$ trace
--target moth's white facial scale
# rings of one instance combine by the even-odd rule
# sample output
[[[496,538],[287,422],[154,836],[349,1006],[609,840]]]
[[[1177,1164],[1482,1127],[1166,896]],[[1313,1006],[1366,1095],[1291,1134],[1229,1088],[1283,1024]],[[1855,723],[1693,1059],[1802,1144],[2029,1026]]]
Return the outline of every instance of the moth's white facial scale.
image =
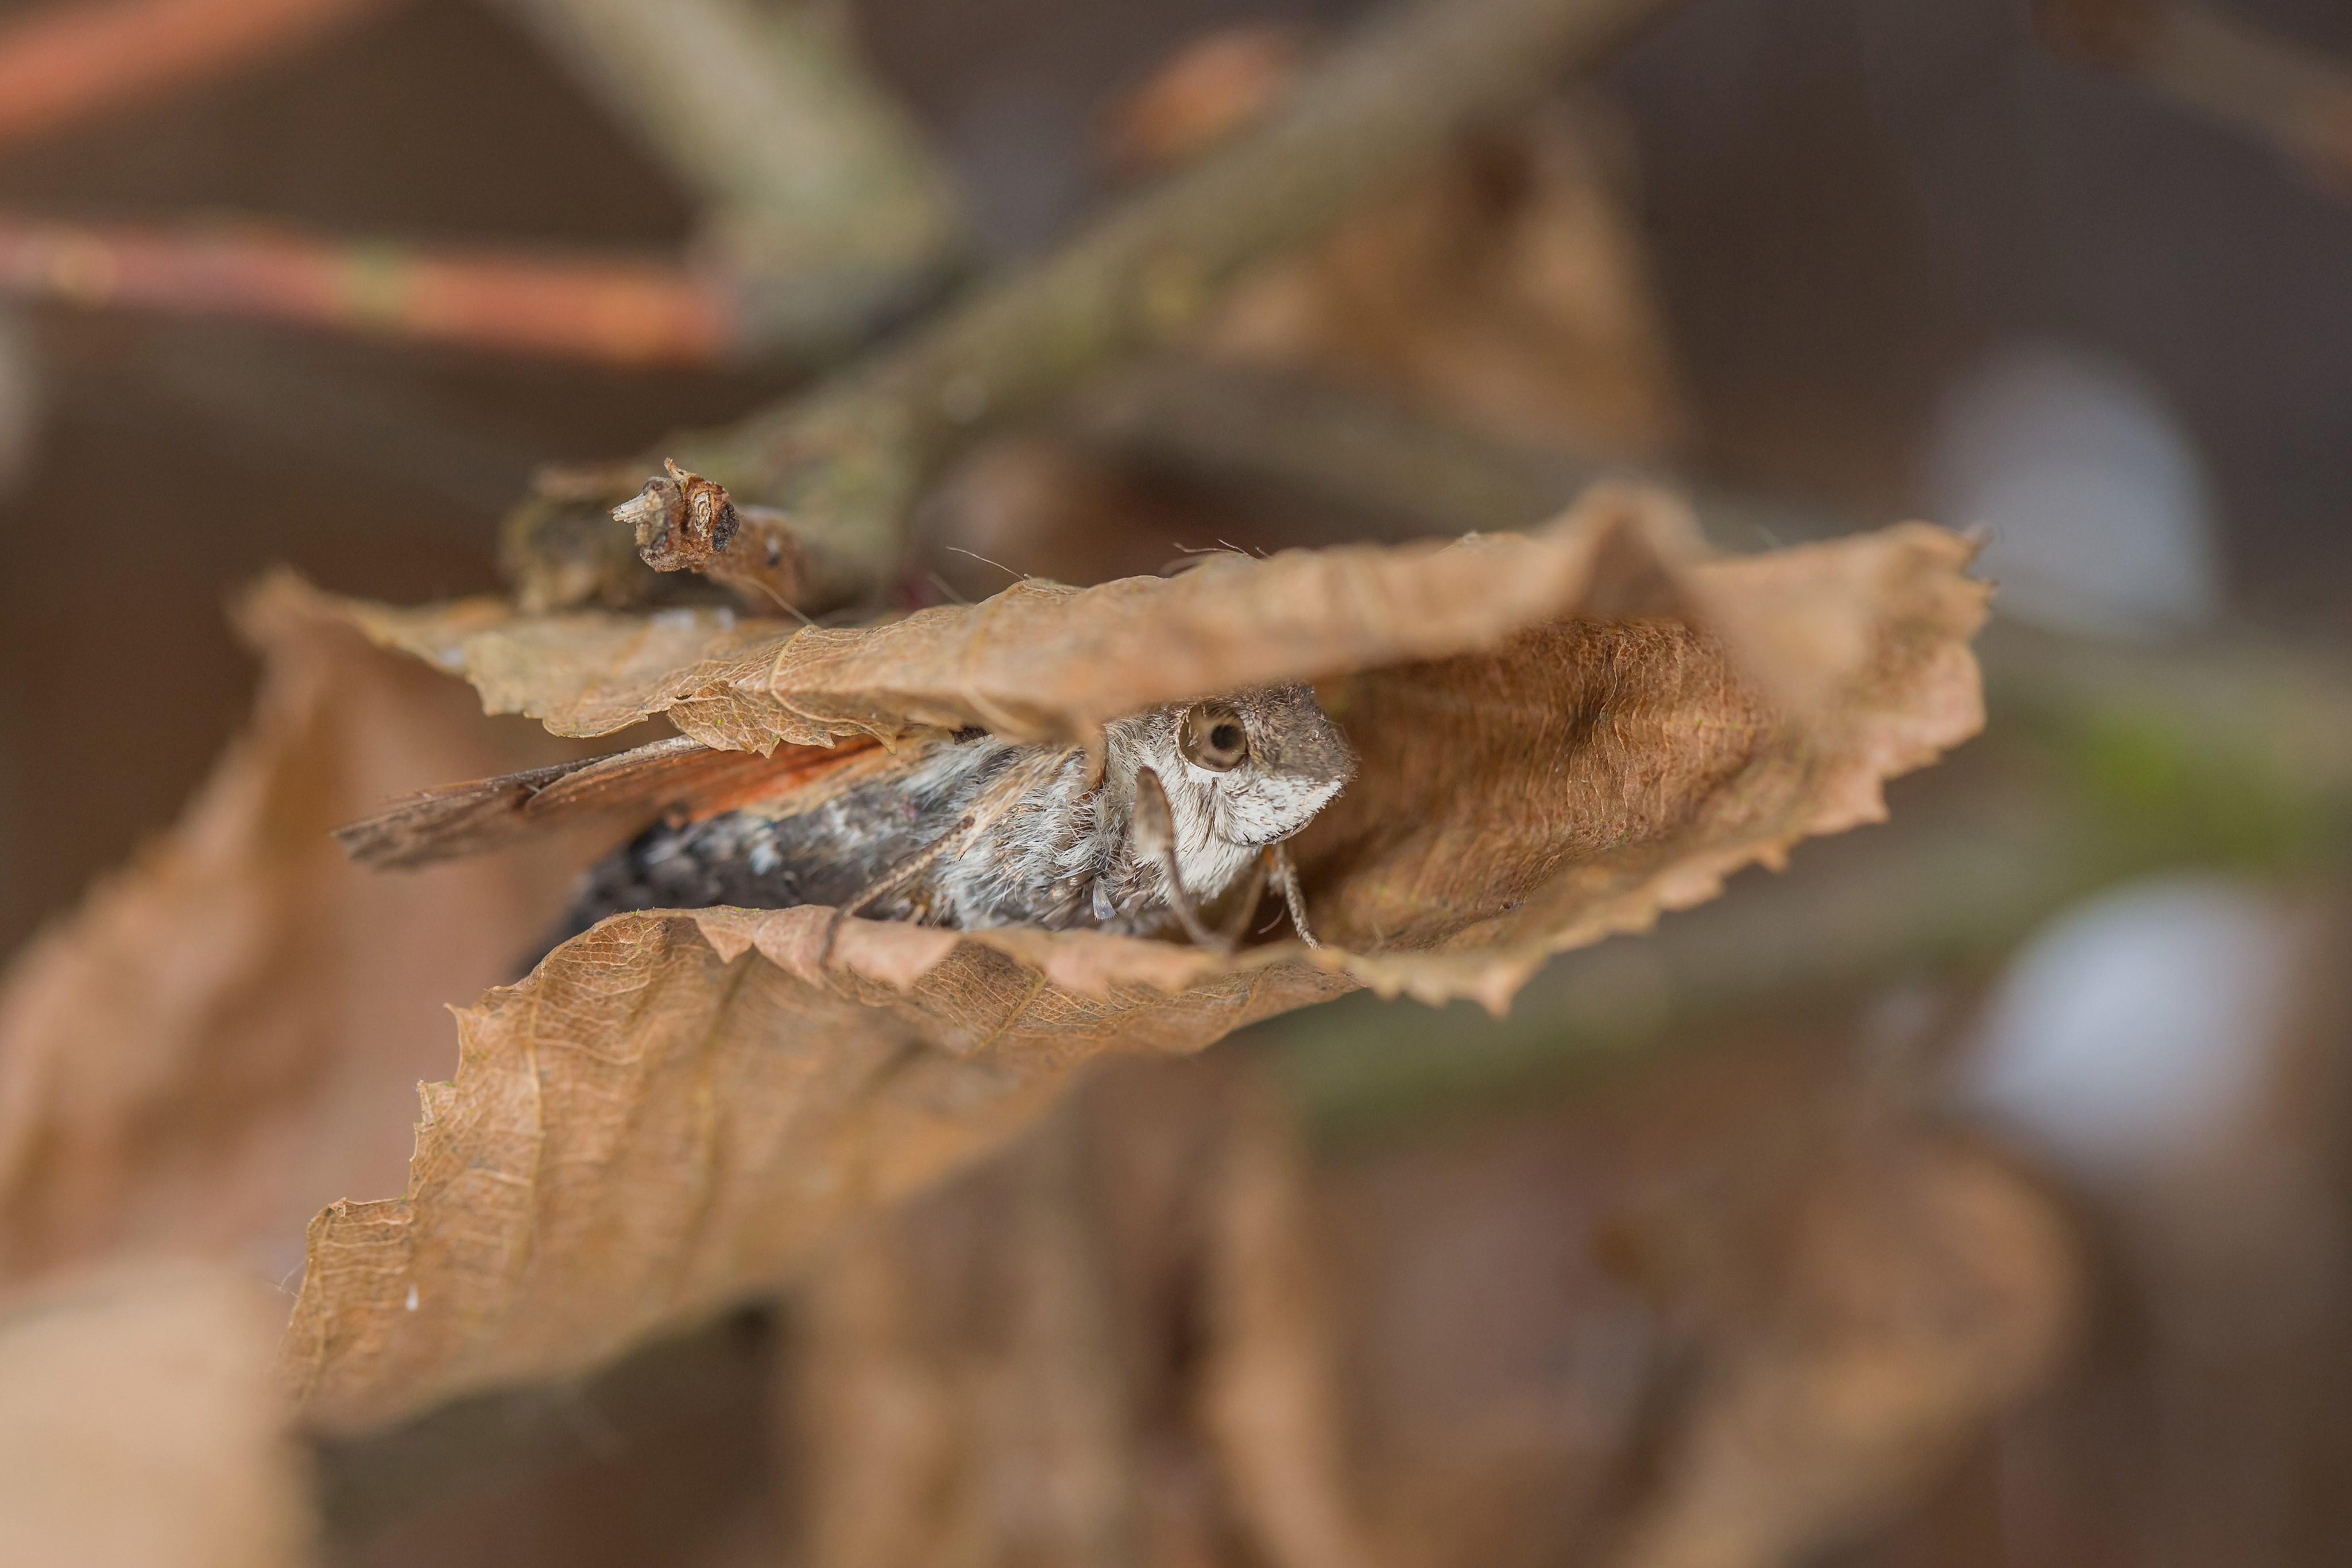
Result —
[[[1306,686],[1265,688],[1223,703],[1160,710],[1111,727],[1114,768],[1122,751],[1129,752],[1123,793],[1131,801],[1135,768],[1148,766],[1160,779],[1174,821],[1179,875],[1194,899],[1213,899],[1244,874],[1261,850],[1297,834],[1339,794],[1355,770],[1353,750]],[[1210,750],[1200,732],[1220,718],[1239,725],[1245,733],[1245,747],[1229,746],[1213,759],[1240,757],[1228,767],[1205,766],[1196,758]],[[1188,722],[1194,727],[1193,745],[1186,745]]]
[[[1345,777],[1315,777],[1264,771],[1251,765],[1223,773],[1202,768],[1181,758],[1171,744],[1150,748],[1149,763],[1163,782],[1174,819],[1179,872],[1187,890],[1202,900],[1215,898],[1244,873],[1260,851],[1299,831],[1343,789]]]

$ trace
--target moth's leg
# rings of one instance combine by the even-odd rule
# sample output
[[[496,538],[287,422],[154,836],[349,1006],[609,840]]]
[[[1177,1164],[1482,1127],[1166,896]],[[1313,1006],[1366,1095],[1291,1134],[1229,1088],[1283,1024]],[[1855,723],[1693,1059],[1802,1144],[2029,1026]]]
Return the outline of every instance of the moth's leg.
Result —
[[[1286,843],[1278,842],[1273,848],[1275,880],[1282,891],[1288,914],[1296,933],[1306,946],[1314,947],[1321,946],[1308,926],[1305,902],[1297,871],[1287,853]]]
[[[1231,950],[1221,934],[1210,931],[1201,919],[1181,881],[1171,807],[1158,775],[1147,767],[1137,770],[1133,832],[1136,850],[1160,866],[1169,904],[1191,940],[1200,946],[1220,951]]]
[[[975,824],[974,816],[968,813],[951,829],[928,845],[905,858],[835,910],[828,920],[818,956],[819,968],[827,965],[841,926],[858,911],[911,882],[950,852],[961,850]]]
[[[1270,864],[1276,851],[1262,851],[1253,861],[1248,883],[1229,919],[1228,925],[1222,936],[1222,944],[1227,951],[1238,949],[1246,935],[1268,881]]]

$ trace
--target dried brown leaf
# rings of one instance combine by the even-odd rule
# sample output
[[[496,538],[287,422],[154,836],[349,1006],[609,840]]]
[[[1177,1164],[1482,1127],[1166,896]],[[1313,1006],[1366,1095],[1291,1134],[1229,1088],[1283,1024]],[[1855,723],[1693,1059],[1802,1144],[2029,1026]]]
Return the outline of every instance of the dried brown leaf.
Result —
[[[1982,619],[1985,588],[1962,577],[1969,546],[1923,524],[1767,556],[1704,559],[1673,507],[1648,492],[1602,489],[1545,531],[1434,544],[1217,557],[1175,579],[1130,578],[1084,590],[1027,580],[979,606],[935,608],[876,629],[782,632],[700,613],[502,618],[479,603],[416,611],[351,608],[369,634],[469,674],[493,711],[528,711],[565,734],[610,729],[658,712],[712,745],[751,747],[979,725],[1024,740],[1086,741],[1112,716],[1274,681],[1314,680],[1368,760],[1361,779],[1301,844],[1317,908],[1349,974],[1386,992],[1475,996],[1497,1008],[1543,956],[1711,896],[1727,873],[1759,859],[1775,864],[1790,842],[1881,817],[1880,780],[1923,764],[1981,724],[1980,690],[1967,641]]]
[[[1543,535],[1216,561],[1176,580],[1130,580],[1081,591],[1042,583],[864,632],[766,632],[705,621],[356,610],[370,631],[472,671],[492,702],[609,722],[721,699],[841,734],[982,722],[1016,736],[1081,738],[1115,713],[1257,682],[1320,677],[1366,761],[1356,785],[1306,843],[1322,949],[1283,944],[1232,956],[1088,932],[947,931],[852,920],[825,961],[826,910],[625,915],[557,950],[531,977],[461,1014],[457,1077],[429,1088],[406,1196],[333,1207],[318,1218],[285,1364],[318,1423],[350,1427],[387,1419],[470,1387],[563,1375],[775,1281],[841,1218],[911,1191],[1034,1117],[1076,1064],[1110,1051],[1193,1051],[1244,1023],[1364,984],[1433,998],[1472,995],[1498,1009],[1543,956],[1709,896],[1731,870],[1880,813],[1879,782],[1972,733],[1981,718],[1969,639],[1984,609],[1961,539],[1922,525],[1768,558],[1699,560],[1652,499],[1613,492]],[[683,678],[646,653],[659,643],[691,666]]]
[[[768,751],[780,741],[821,745],[832,732],[798,718],[781,703],[760,700],[744,686],[770,664],[786,632],[767,620],[745,620],[724,608],[680,608],[640,615],[584,612],[542,616],[520,616],[503,600],[483,599],[414,611],[356,602],[348,608],[354,623],[381,645],[400,649],[467,678],[478,688],[488,713],[528,713],[558,735],[589,737],[607,734],[656,715],[667,716],[683,730],[725,748]]]
[[[102,1568],[290,1568],[308,1560],[312,1531],[304,1456],[286,1434],[287,1413],[268,1376],[269,1350],[285,1302],[265,1285],[221,1272],[184,1267],[62,1283],[0,1305],[0,1563]]]
[[[1433,999],[1469,994],[1497,1009],[1547,955],[1649,925],[1658,913],[1712,898],[1730,872],[1759,862],[1777,867],[1796,840],[1884,819],[1883,780],[1922,765],[1981,726],[1981,689],[1967,641],[1983,617],[1984,588],[1959,576],[1969,547],[1946,531],[1910,525],[1830,545],[1700,564],[1682,573],[1681,587],[1720,634],[1680,620],[1562,621],[1528,630],[1490,653],[1362,673],[1335,688],[1328,703],[1362,754],[1361,779],[1300,841],[1326,940],[1370,955],[1347,967],[1366,983]]]
[[[1725,624],[1769,681],[1818,684],[1833,696],[1880,622],[1880,596],[1933,591],[1927,582],[1878,580],[1891,571],[1949,575],[1971,552],[1953,536],[1915,528],[1874,537],[1905,559],[1848,542],[1762,559],[1802,559],[1805,570],[1754,571],[1748,559],[1706,561],[1679,507],[1656,492],[1602,486],[1545,529],[1442,542],[1286,551],[1266,559],[1217,554],[1174,578],[1127,578],[1082,590],[1030,579],[976,606],[936,607],[877,627],[799,628],[707,610],[532,616],[491,599],[407,610],[352,601],[345,610],[370,637],[467,677],[492,713],[527,712],[561,735],[599,736],[659,714],[715,747],[764,750],[780,741],[819,745],[834,735],[982,725],[1028,741],[1087,740],[1109,718],[1150,705],[1274,681],[1317,680],[1357,671],[1490,651],[1525,629],[1572,616],[1606,620],[1682,608]]]
[[[297,582],[277,579],[248,599],[240,622],[267,662],[254,722],[173,830],[18,956],[0,988],[0,1279],[129,1248],[230,1253],[278,1277],[299,1263],[302,1226],[321,1203],[398,1182],[414,1082],[446,1073],[450,1052],[443,1007],[505,977],[552,915],[579,846],[544,843],[520,855],[384,877],[357,872],[328,836],[331,828],[402,790],[549,760],[563,748],[523,727],[489,724],[451,683],[372,648]]]
[[[336,1204],[314,1220],[302,1295],[287,1339],[287,1368],[316,1422],[364,1427],[470,1387],[561,1375],[614,1354],[656,1328],[696,1317],[779,1280],[841,1218],[904,1196],[1034,1119],[1076,1064],[1108,1049],[1194,1051],[1248,1021],[1343,991],[1347,984],[1292,960],[1240,973],[1171,967],[1154,991],[1131,967],[1113,978],[1094,953],[1063,954],[1044,932],[949,933],[871,922],[851,923],[824,969],[824,910],[621,915],[556,950],[530,978],[459,1014],[460,1061],[455,1082],[427,1085],[408,1195],[382,1202]]]

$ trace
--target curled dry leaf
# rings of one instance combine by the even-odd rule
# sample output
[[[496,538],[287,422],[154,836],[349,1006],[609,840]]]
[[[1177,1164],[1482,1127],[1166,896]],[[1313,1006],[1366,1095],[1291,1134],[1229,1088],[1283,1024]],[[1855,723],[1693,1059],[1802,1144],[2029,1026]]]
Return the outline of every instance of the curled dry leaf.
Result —
[[[284,1302],[269,1287],[223,1270],[180,1266],[60,1282],[0,1304],[0,1563],[103,1568],[291,1568],[309,1560],[312,1528],[304,1455],[286,1433],[286,1411],[268,1377],[270,1346]]]
[[[372,637],[468,675],[492,712],[526,711],[562,735],[599,735],[659,714],[709,746],[751,750],[975,726],[1028,742],[1090,744],[1111,717],[1165,703],[1287,681],[1312,681],[1366,759],[1363,775],[1298,844],[1318,925],[1338,949],[1315,961],[1386,992],[1475,997],[1498,1009],[1541,957],[1712,895],[1728,871],[1778,859],[1795,840],[1881,817],[1880,781],[1927,762],[1980,726],[1980,687],[1967,642],[1982,620],[1987,589],[1962,575],[1972,549],[1956,535],[1922,524],[1761,557],[1706,558],[1678,508],[1655,493],[1605,486],[1544,531],[1427,544],[1213,557],[1176,578],[1129,578],[1083,590],[1030,580],[977,606],[937,607],[876,628],[794,630],[713,612],[525,616],[487,600],[413,611],[354,603],[346,612]],[[1075,933],[1045,941],[1057,977],[1105,964],[1097,989],[1136,964],[1156,982],[1182,984],[1215,967],[1205,955],[1132,944],[1095,948]]]
[[[445,1074],[450,1051],[444,1007],[506,977],[555,914],[583,845],[544,841],[519,853],[395,877],[368,875],[347,864],[328,831],[394,794],[465,776],[546,763],[567,748],[526,726],[484,720],[460,687],[369,645],[299,583],[279,578],[248,597],[238,620],[266,662],[254,720],[173,829],[20,954],[0,985],[0,1279],[15,1280],[114,1251],[163,1249],[233,1255],[277,1278],[299,1265],[303,1224],[320,1204],[397,1183],[409,1142],[404,1126],[416,1079]]]
[[[312,1222],[309,1268],[286,1344],[287,1370],[317,1423],[360,1427],[467,1388],[563,1375],[778,1280],[841,1219],[902,1197],[1030,1123],[1076,1063],[1111,1048],[1195,1050],[1246,1023],[1345,990],[1345,983],[1295,964],[1259,973],[1123,972],[1102,952],[1060,953],[1044,932],[950,933],[853,921],[822,969],[825,910],[620,915],[556,950],[529,979],[459,1013],[460,1060],[455,1082],[427,1085],[408,1194],[394,1200],[335,1205]],[[1100,936],[1085,947],[1158,946]]]
[[[1076,590],[1042,583],[863,631],[789,630],[708,615],[521,617],[486,602],[414,612],[348,607],[370,634],[471,674],[491,706],[529,711],[572,733],[599,733],[662,712],[707,741],[745,747],[980,723],[1024,738],[1084,741],[1118,713],[1264,683],[1313,678],[1366,758],[1357,783],[1300,843],[1321,949],[1284,943],[1231,955],[1080,931],[943,931],[853,919],[825,957],[826,910],[649,912],[612,918],[462,1014],[457,1079],[430,1088],[405,1197],[336,1206],[317,1218],[285,1364],[316,1422],[346,1427],[382,1421],[474,1386],[566,1374],[774,1281],[840,1218],[911,1190],[1031,1119],[1076,1063],[1110,1051],[1192,1051],[1250,1021],[1360,986],[1501,1005],[1546,956],[1712,895],[1730,871],[1882,813],[1879,782],[1967,737],[1981,720],[1969,640],[1984,612],[1962,539],[1922,524],[1770,557],[1706,560],[1662,499],[1612,490],[1538,535],[1216,559],[1188,574]]]

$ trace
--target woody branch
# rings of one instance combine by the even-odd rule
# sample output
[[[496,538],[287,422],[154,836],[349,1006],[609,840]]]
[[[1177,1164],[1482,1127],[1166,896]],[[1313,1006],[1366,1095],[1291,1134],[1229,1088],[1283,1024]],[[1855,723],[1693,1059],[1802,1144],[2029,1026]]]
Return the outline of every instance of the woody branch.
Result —
[[[776,507],[789,517],[809,563],[802,607],[813,611],[880,597],[901,567],[909,510],[942,468],[988,430],[1039,411],[1104,364],[1180,340],[1249,267],[1317,236],[1359,204],[1408,176],[1462,133],[1522,108],[1664,10],[1670,0],[1424,0],[1365,28],[1310,73],[1276,114],[1119,209],[1039,266],[981,288],[905,340],[856,363],[803,395],[723,430],[677,438],[667,455],[725,485],[738,500]],[[642,466],[546,487],[509,520],[505,559],[525,602],[542,609],[590,597],[627,598],[646,587],[626,531],[604,515],[643,479]]]
[[[81,306],[269,320],[342,332],[632,366],[704,365],[787,351],[806,361],[839,356],[935,283],[959,253],[960,226],[941,175],[908,124],[856,66],[845,44],[798,7],[755,8],[745,0],[507,0],[701,203],[703,231],[686,259],[572,251],[438,247],[303,234],[268,224],[97,225],[0,213],[0,293]],[[0,27],[0,146],[110,112],[164,89],[230,72],[396,4],[398,0],[103,0],[52,6]]]
[[[333,28],[390,8],[397,0],[52,0],[0,26],[0,147],[74,126],[121,106],[217,76],[299,47]]]
[[[742,290],[727,277],[650,260],[581,254],[421,247],[331,238],[253,225],[183,228],[73,224],[0,214],[0,292],[94,308],[132,308],[275,322],[475,349],[637,366],[706,364],[735,355],[744,337]]]

